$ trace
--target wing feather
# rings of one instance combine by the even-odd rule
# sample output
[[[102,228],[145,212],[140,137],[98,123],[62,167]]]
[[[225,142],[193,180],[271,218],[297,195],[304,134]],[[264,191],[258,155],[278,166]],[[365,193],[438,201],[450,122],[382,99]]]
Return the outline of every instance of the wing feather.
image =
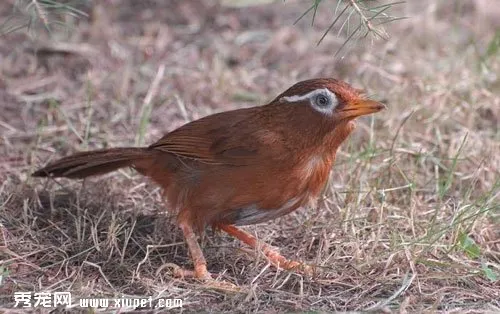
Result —
[[[205,117],[187,124],[167,134],[158,141],[150,146],[150,148],[167,152],[182,157],[193,159],[205,163],[241,166],[250,164],[260,154],[258,142],[255,131],[260,128],[259,121],[262,119],[255,119],[259,111],[259,107],[228,111]]]

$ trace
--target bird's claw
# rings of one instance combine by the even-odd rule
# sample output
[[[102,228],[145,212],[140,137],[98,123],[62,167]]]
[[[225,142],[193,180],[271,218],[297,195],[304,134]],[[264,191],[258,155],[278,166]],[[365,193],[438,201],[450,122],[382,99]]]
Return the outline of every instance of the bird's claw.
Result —
[[[191,278],[199,280],[203,282],[203,286],[208,288],[221,290],[228,291],[237,292],[242,291],[240,287],[230,282],[223,280],[219,281],[214,279],[211,273],[207,271],[205,267],[195,267],[195,270],[190,269],[186,269],[177,265],[173,263],[167,263],[158,268],[157,274],[165,268],[171,268],[173,277],[184,279]]]
[[[281,269],[292,271],[301,274],[312,277],[313,276],[317,273],[317,268],[311,265],[306,264],[302,262],[286,260],[286,262],[284,263],[280,263],[276,266]]]

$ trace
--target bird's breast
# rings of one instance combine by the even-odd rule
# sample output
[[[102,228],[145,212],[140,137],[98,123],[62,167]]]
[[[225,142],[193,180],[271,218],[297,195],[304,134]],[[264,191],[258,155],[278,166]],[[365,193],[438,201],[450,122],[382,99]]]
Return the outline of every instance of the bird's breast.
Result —
[[[325,165],[325,161],[323,157],[320,155],[313,155],[305,160],[304,162],[300,164],[299,169],[300,175],[303,181],[304,180],[308,180],[316,176],[321,172]]]
[[[317,198],[328,179],[333,160],[332,156],[325,156],[321,154],[314,154],[305,159],[297,166],[295,177],[300,185],[299,190],[303,197],[303,205],[309,204],[310,205],[314,205]]]

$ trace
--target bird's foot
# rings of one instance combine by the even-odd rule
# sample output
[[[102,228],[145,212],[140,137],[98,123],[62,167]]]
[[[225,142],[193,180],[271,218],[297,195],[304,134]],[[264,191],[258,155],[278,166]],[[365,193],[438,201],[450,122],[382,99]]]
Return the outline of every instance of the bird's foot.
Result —
[[[316,272],[316,267],[304,263],[299,261],[289,260],[283,257],[279,252],[268,250],[266,256],[271,263],[278,268],[291,271],[302,274],[308,276],[313,276]]]
[[[174,264],[173,269],[173,274],[175,277],[182,278],[194,278],[202,281],[206,281],[211,280],[213,279],[211,274],[207,269],[205,265],[195,265],[195,266],[194,270],[188,269],[186,269]]]
[[[316,267],[311,266],[300,262],[294,261],[289,260],[280,254],[276,249],[269,245],[259,240],[248,232],[241,229],[233,225],[219,224],[218,227],[223,230],[230,235],[236,238],[245,243],[254,249],[256,249],[262,253],[275,267],[300,273],[310,276],[314,275],[316,272]]]
[[[187,278],[191,278],[199,280],[203,282],[203,286],[208,288],[227,291],[237,292],[242,291],[240,287],[232,283],[225,280],[218,280],[214,279],[212,274],[207,270],[206,265],[195,265],[195,269],[186,269],[172,263],[167,263],[160,268],[168,267],[172,269],[172,275],[175,277],[184,279]]]

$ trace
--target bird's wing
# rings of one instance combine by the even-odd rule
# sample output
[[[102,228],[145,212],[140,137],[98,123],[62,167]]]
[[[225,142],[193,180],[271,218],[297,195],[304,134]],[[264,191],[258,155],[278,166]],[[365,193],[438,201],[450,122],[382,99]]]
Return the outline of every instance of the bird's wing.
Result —
[[[234,110],[211,115],[189,123],[167,134],[158,141],[150,146],[150,148],[170,153],[181,157],[193,159],[204,163],[240,166],[251,164],[259,155],[263,153],[263,148],[257,136],[260,126],[258,117],[258,107]]]

